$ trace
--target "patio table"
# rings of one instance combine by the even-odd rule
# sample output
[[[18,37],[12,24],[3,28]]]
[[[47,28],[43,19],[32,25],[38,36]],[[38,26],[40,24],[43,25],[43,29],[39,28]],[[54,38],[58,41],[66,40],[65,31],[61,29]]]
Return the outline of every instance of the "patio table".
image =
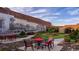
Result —
[[[34,40],[37,44],[37,49],[41,47],[41,44],[43,40],[43,38],[37,37],[39,38],[35,38]]]
[[[34,40],[38,42],[39,41],[43,41],[43,39],[41,38],[35,38]]]

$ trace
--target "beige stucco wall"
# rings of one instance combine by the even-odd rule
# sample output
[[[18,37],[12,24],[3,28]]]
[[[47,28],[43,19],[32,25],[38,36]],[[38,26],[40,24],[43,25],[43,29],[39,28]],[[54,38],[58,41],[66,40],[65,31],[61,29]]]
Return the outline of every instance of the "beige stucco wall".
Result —
[[[2,20],[3,21],[1,30],[3,31],[1,32],[4,32],[8,30],[9,29],[10,19],[10,18],[14,17],[12,15],[4,14],[5,13],[0,13],[0,20]]]
[[[29,24],[30,26],[32,26],[36,28],[37,26],[38,25],[41,26],[39,27],[39,30],[41,30],[41,28],[43,28],[42,31],[45,31],[46,30],[46,26],[40,25],[36,23],[33,23],[33,22],[29,22],[30,21],[24,20],[24,19],[15,18],[15,20],[14,23],[19,23],[25,25]],[[32,29],[31,27],[30,29]],[[40,28],[40,27],[42,27]]]
[[[14,24],[15,23],[19,23],[25,25],[29,24],[31,26],[37,26],[38,24],[32,22],[28,22],[28,21],[23,19],[15,18]]]
[[[59,33],[64,33],[64,29],[65,31],[64,27],[59,27]]]
[[[3,19],[4,21],[4,25],[3,23],[4,27],[2,29],[3,31],[7,31],[8,30],[10,25],[9,26],[10,22],[10,19],[13,17],[15,19],[14,23],[19,23],[24,25],[28,25],[27,24],[34,27],[38,27],[36,26],[39,25],[39,24],[32,22],[27,21],[27,20],[16,18],[13,16],[8,14],[0,13],[0,19]],[[46,27],[47,26],[40,25],[41,28],[44,28],[45,31]]]

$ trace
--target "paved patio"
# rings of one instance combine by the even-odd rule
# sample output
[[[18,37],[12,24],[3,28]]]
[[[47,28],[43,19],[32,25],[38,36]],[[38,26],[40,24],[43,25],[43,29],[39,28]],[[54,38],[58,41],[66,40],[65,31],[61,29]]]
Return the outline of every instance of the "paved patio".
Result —
[[[64,47],[62,46],[58,46],[58,42],[59,43],[65,39],[62,38],[60,39],[55,39],[55,43],[54,41],[55,47],[54,45],[53,49],[50,50],[52,51],[59,51]],[[44,48],[46,49],[41,50],[43,49],[37,49],[39,50],[35,49],[33,50],[38,51],[48,51],[48,48]],[[24,51],[24,46],[20,47],[17,48]],[[32,51],[30,47],[28,47],[27,51]]]

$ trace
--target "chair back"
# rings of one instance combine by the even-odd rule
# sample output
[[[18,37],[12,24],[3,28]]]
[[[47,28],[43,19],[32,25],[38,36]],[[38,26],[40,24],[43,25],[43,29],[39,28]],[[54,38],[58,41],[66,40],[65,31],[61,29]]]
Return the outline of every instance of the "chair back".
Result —
[[[45,43],[49,45],[50,44],[52,44],[53,40],[49,40]]]
[[[24,40],[24,43],[26,47],[28,47],[32,46],[33,43],[32,40]]]

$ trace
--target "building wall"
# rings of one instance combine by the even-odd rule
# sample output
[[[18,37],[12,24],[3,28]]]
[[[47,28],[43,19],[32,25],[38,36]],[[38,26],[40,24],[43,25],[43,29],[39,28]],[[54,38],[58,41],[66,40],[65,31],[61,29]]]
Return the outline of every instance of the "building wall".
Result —
[[[25,25],[30,24],[28,25],[36,26],[37,24],[32,22],[28,22],[28,21],[23,19],[15,18],[16,20],[15,19],[14,23],[19,23]]]
[[[35,29],[39,31],[45,31],[46,30],[46,26],[40,25],[36,23],[31,22],[27,22],[29,21],[23,19],[15,18],[14,24],[15,23],[19,23],[25,25],[30,25],[29,31],[30,30],[31,30]],[[27,27],[26,29],[28,29]]]
[[[2,20],[2,25],[1,23],[2,27],[1,29],[0,27],[0,32],[7,32],[5,31],[9,30],[10,18],[13,17],[13,16],[2,13],[0,13],[0,20]]]
[[[59,28],[59,32],[62,33],[66,32],[65,31],[65,29],[69,28],[74,29],[74,30],[79,29],[79,24],[74,24],[76,25],[66,25]]]
[[[59,27],[59,33],[64,33],[64,29],[65,30],[63,27]]]
[[[0,23],[2,26],[1,28],[0,26],[0,32],[5,32],[9,30],[11,25],[9,24],[12,23],[11,20],[13,17],[15,19],[14,24],[18,23],[21,24],[26,25],[24,26],[29,25],[30,25],[30,26],[29,30],[33,30],[34,29],[40,31],[45,31],[46,30],[46,26],[45,25],[41,25],[41,23],[39,24],[32,22],[28,22],[27,20],[16,18],[13,16],[8,14],[0,13],[0,21],[1,19],[2,23]],[[28,29],[27,27],[26,29]],[[38,27],[38,25],[39,25],[39,26]]]

